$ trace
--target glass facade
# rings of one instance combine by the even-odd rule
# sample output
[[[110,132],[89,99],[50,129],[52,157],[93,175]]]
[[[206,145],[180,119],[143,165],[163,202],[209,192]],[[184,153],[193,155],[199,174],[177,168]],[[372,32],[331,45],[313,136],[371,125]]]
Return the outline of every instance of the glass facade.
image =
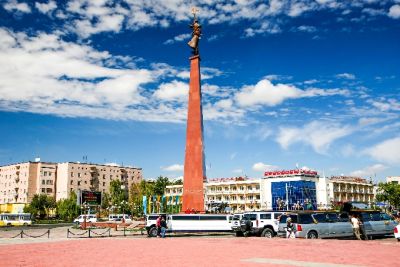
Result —
[[[309,181],[287,181],[285,182],[272,182],[271,185],[272,205],[274,210],[278,210],[287,209],[286,200],[288,197],[289,209],[295,209],[295,204],[300,204],[301,209],[317,209],[316,191],[316,187],[315,182]]]

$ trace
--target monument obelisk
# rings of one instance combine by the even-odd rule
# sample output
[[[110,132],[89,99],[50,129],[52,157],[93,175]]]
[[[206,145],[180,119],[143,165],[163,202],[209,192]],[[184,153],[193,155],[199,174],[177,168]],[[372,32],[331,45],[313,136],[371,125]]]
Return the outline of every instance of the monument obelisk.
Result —
[[[196,17],[196,9],[193,7],[192,12],[194,16],[193,22],[190,26],[192,29],[192,38],[188,45],[193,49],[193,55],[190,59],[190,79],[189,90],[188,111],[186,137],[186,144],[184,170],[183,192],[182,201],[182,211],[185,212],[189,211],[204,212],[204,200],[203,183],[206,178],[203,139],[203,124],[202,105],[200,65],[200,59],[198,46],[201,33],[201,27]]]

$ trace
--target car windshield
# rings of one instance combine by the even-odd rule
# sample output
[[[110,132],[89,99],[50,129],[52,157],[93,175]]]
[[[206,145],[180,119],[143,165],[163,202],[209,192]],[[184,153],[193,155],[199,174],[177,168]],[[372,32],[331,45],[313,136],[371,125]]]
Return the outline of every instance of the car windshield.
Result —
[[[240,215],[234,215],[233,218],[233,220],[240,220]]]

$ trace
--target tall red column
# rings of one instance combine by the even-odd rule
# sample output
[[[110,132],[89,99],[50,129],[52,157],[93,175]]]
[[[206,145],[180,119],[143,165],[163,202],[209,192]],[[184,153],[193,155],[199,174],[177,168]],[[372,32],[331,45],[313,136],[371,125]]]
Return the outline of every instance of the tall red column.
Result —
[[[204,212],[204,200],[203,183],[206,178],[203,139],[203,123],[201,95],[199,54],[190,58],[190,84],[189,91],[188,112],[187,123],[185,160],[184,169],[183,195],[182,200],[182,212],[193,209],[199,212]]]

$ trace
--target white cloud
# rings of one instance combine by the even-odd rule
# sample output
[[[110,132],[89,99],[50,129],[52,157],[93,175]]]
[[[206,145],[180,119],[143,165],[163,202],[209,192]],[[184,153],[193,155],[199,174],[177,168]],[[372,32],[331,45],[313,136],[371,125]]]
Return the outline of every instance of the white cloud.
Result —
[[[187,101],[188,96],[189,86],[187,83],[179,81],[174,80],[174,81],[168,83],[164,83],[160,85],[158,90],[154,92],[154,96],[160,99],[174,101],[172,100],[183,101]]]
[[[346,79],[353,80],[357,77],[353,74],[349,73],[340,73],[342,74],[337,74],[336,77],[342,79]]]
[[[349,157],[355,155],[356,153],[354,146],[352,144],[348,144],[344,146],[341,150],[341,154],[346,157]]]
[[[385,162],[391,164],[400,164],[400,137],[396,137],[396,138],[389,139],[382,142],[366,150],[363,152],[369,155],[373,158],[379,161]]]
[[[371,99],[367,100],[367,103],[369,103],[373,106],[381,111],[385,112],[392,111],[400,111],[400,103],[398,100],[391,98],[387,99],[385,98],[381,98],[383,99],[373,100]]]
[[[253,164],[252,169],[255,171],[263,172],[268,171],[274,171],[279,169],[279,167],[277,166],[265,164],[261,162],[260,162]]]
[[[183,171],[184,169],[184,165],[176,164],[171,165],[166,167],[161,167],[162,170],[167,171],[175,172],[178,171]]]
[[[348,95],[348,90],[332,89],[323,89],[311,88],[304,90],[302,90],[292,85],[286,84],[272,84],[270,80],[265,79],[260,81],[254,86],[246,86],[242,88],[240,92],[235,95],[235,99],[240,106],[247,106],[260,105],[275,106],[280,104],[287,99],[292,99],[308,97],[326,96],[339,95]]]
[[[10,12],[17,11],[17,12],[26,13],[31,13],[31,9],[28,4],[24,3],[20,3],[16,0],[8,0],[3,6],[4,9]]]
[[[165,44],[172,44],[176,42],[180,42],[186,40],[190,41],[189,40],[191,36],[191,34],[189,33],[186,34],[182,34],[178,35],[171,39],[168,39],[168,40],[163,43]]]
[[[388,16],[394,19],[399,19],[400,17],[400,5],[393,5],[389,10]]]
[[[57,5],[55,1],[51,0],[47,3],[45,3],[35,2],[35,6],[41,13],[45,14],[50,12],[57,8]]]
[[[261,24],[259,27],[255,28],[249,28],[245,29],[245,37],[252,37],[258,34],[262,34],[267,33],[272,34],[276,34],[281,32],[279,25],[271,23],[267,21],[266,21],[262,23]]]
[[[373,164],[375,165],[368,166],[360,170],[356,170],[350,173],[351,176],[361,177],[365,177],[369,176],[370,177],[383,171],[387,169],[388,167],[382,164]]]
[[[335,123],[318,121],[314,121],[307,124],[302,127],[281,127],[276,140],[281,146],[282,148],[287,149],[293,144],[298,142],[310,145],[314,150],[316,152],[322,154],[326,154],[330,146],[334,141],[350,134],[354,131],[352,128],[348,126]]]
[[[103,0],[70,0],[64,5],[59,5],[55,16],[61,18],[71,18],[66,20],[63,29],[73,33],[77,33],[81,38],[87,38],[94,34],[105,32],[119,32],[124,29],[135,30],[151,27],[168,27],[172,24],[179,24],[186,23],[191,19],[190,8],[194,4],[190,1],[174,0],[163,1],[159,0],[146,1],[128,0],[115,1]],[[341,13],[355,8],[363,10],[364,17],[377,15],[382,10],[370,8],[370,1],[360,0],[345,1],[325,0],[314,1],[310,0],[277,0],[263,1],[259,0],[249,1],[216,1],[206,0],[202,1],[195,1],[200,8],[200,19],[211,24],[233,23],[239,27],[238,32],[244,32],[245,37],[251,37],[255,35],[268,33],[272,34],[281,32],[285,24],[289,23],[291,17],[296,18],[312,12],[317,12],[329,9],[339,10],[343,12],[330,13],[341,18]],[[31,9],[28,4],[13,0],[8,0],[3,6],[10,12],[18,11],[24,13],[30,13]],[[55,0],[48,0],[47,4],[35,1],[35,6],[40,12],[49,14],[54,8]],[[394,18],[398,17],[397,5],[393,5],[388,14]],[[350,19],[358,19],[358,12],[352,12],[346,16]],[[245,25],[249,22],[253,26],[240,29],[240,25]],[[214,40],[215,36],[210,36],[208,40]],[[247,23],[241,24],[242,20]]]
[[[317,31],[316,27],[312,26],[304,25],[297,27],[298,32],[299,31],[312,33]]]

